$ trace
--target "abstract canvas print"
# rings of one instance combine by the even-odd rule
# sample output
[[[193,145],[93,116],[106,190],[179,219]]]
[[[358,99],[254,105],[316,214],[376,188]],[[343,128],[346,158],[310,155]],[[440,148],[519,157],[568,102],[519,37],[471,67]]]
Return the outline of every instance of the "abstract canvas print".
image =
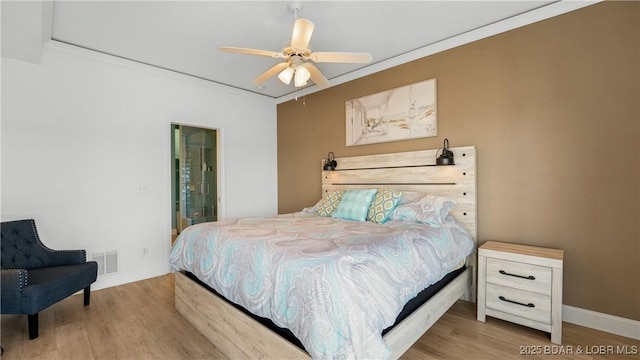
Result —
[[[378,93],[346,101],[345,107],[346,111],[346,146],[352,146],[417,138],[437,136],[436,78],[424,81]]]

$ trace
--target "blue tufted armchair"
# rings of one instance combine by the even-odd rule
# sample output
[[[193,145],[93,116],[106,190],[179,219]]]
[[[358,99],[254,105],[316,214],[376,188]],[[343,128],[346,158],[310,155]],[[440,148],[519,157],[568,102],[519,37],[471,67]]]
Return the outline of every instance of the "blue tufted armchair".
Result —
[[[38,337],[38,313],[55,303],[75,293],[80,290],[84,289],[84,307],[90,304],[90,285],[97,280],[97,263],[93,261],[87,262],[85,250],[66,250],[58,251],[47,248],[39,238],[34,219],[1,222],[1,295],[1,301],[0,305],[2,314],[26,314],[28,318],[29,338],[34,339]]]

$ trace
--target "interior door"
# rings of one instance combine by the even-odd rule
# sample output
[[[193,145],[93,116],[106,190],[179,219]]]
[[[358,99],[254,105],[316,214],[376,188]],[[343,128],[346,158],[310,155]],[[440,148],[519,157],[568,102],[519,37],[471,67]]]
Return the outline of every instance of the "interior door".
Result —
[[[177,175],[176,183],[177,221],[177,229],[179,233],[189,225],[217,220],[217,161],[217,130],[199,128],[180,125],[176,125],[176,141],[174,145],[177,150],[176,159],[177,157],[175,174]]]

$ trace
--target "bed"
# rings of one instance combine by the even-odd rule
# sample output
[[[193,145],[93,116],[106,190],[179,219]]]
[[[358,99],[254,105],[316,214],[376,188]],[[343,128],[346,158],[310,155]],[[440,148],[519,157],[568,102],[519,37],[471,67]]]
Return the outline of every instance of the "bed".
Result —
[[[191,227],[178,238],[170,256],[171,267],[176,271],[176,309],[229,358],[310,358],[340,357],[355,358],[398,358],[459,298],[474,301],[475,287],[476,195],[475,147],[453,148],[457,165],[434,166],[437,150],[338,158],[337,171],[322,171],[322,193],[367,193],[372,189],[395,189],[405,193],[420,192],[455,201],[456,206],[435,226],[393,220],[381,225],[370,221],[354,221],[350,218],[319,216],[316,208],[272,217],[230,220]],[[436,293],[408,314],[403,305],[434,286],[440,284]],[[295,335],[300,342],[291,341],[279,331],[279,326]],[[437,233],[432,241],[423,241],[426,231]],[[265,325],[261,318],[267,318],[272,325]]]

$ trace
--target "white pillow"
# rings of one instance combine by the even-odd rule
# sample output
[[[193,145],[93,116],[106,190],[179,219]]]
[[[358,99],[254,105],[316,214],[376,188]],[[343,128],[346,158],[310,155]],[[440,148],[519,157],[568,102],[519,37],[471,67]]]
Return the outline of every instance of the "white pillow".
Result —
[[[398,205],[389,217],[389,220],[420,223],[426,223],[433,226],[438,226],[442,224],[451,211],[456,206],[455,201],[442,197],[427,195],[422,197],[419,201],[415,201],[402,205]]]

